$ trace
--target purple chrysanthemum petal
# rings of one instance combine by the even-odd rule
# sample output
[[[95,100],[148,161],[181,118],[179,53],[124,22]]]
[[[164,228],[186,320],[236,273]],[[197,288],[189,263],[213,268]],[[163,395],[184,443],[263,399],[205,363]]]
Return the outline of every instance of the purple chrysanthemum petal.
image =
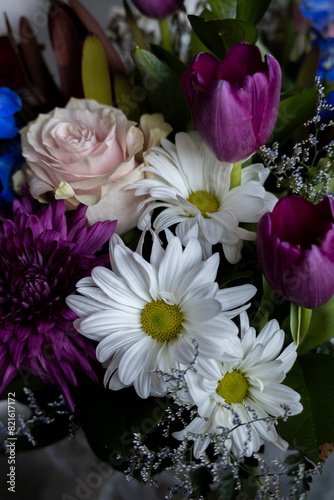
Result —
[[[97,376],[93,368],[95,360],[95,347],[93,342],[81,336],[73,327],[74,314],[66,305],[65,298],[75,291],[76,283],[82,278],[90,275],[91,270],[102,262],[108,262],[108,254],[95,257],[94,253],[106,243],[115,230],[116,221],[109,221],[94,224],[90,229],[85,218],[86,207],[80,206],[68,222],[66,218],[63,200],[54,201],[48,205],[41,205],[25,193],[21,202],[15,200],[13,204],[13,214],[10,219],[4,220],[0,227],[0,392],[19,374],[21,369],[25,369],[46,383],[56,385],[62,392],[69,406],[73,410],[74,406],[68,385],[76,385],[76,369],[81,371],[97,382]]]

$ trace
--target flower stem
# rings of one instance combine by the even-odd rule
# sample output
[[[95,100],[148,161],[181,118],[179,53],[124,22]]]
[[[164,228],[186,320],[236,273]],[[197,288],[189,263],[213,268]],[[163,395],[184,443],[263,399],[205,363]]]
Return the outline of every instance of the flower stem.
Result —
[[[290,303],[290,328],[293,339],[296,345],[298,346],[305,336],[308,330],[310,323],[312,315],[312,310]]]
[[[241,168],[242,162],[238,162],[233,164],[233,168],[231,173],[231,177],[230,188],[231,189],[240,185],[241,183]]]
[[[161,44],[164,49],[171,53],[173,53],[173,49],[171,39],[168,18],[163,19],[159,20],[159,24],[161,35]]]

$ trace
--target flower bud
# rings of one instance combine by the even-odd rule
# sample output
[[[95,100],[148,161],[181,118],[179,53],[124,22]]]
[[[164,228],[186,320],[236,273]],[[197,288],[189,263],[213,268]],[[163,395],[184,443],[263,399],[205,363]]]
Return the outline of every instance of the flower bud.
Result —
[[[143,14],[149,17],[160,19],[162,19],[173,13],[177,8],[181,7],[184,2],[184,0],[132,0],[132,2],[139,11]]]
[[[282,198],[275,206],[272,212],[267,212],[260,220],[257,233],[257,244],[258,260],[264,275],[276,292],[295,304],[311,309],[324,305],[334,295],[334,199],[327,197],[316,206],[302,197],[294,195],[294,196]]]

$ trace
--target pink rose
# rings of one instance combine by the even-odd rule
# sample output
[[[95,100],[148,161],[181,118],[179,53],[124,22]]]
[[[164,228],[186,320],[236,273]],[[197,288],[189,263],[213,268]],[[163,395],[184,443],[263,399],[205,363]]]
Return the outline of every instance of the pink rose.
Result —
[[[65,108],[57,108],[47,114],[40,114],[35,121],[31,123],[21,131],[23,155],[26,160],[25,174],[33,196],[43,202],[49,201],[51,193],[57,199],[65,199],[66,209],[74,209],[80,202],[89,206],[86,215],[90,224],[102,220],[118,220],[116,231],[120,234],[136,226],[139,215],[137,210],[138,202],[132,191],[124,191],[124,188],[143,177],[134,156],[143,148],[144,137],[142,132],[119,109],[100,104],[92,100],[72,98]]]

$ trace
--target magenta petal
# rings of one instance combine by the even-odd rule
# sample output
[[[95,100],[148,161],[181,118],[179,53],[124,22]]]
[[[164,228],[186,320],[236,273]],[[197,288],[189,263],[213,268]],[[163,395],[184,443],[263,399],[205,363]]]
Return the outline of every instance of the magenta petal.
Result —
[[[222,80],[226,80],[233,84],[238,84],[240,87],[246,75],[252,75],[257,72],[263,72],[267,70],[265,64],[262,60],[261,53],[257,46],[246,43],[240,43],[231,47],[226,56],[218,65],[216,73],[216,79]]]
[[[196,128],[206,143],[208,147],[219,160],[233,163],[250,155],[254,149],[256,140],[253,132],[252,119],[252,111],[247,100],[244,92],[240,89],[235,87],[226,81],[217,81],[211,85],[208,93],[202,96],[198,103],[196,121]],[[240,118],[237,123],[235,119],[236,114]],[[213,136],[212,132],[213,128],[216,132]]]
[[[259,145],[265,144],[269,139],[274,129],[278,115],[280,100],[281,83],[282,81],[281,70],[278,61],[269,54],[268,53],[265,57],[268,69],[268,85],[269,85],[266,99],[264,103],[260,125],[258,132],[258,141]]]
[[[258,143],[256,146],[257,148],[261,146],[257,138],[258,138],[260,130],[263,117],[263,112],[265,103],[267,99],[268,89],[268,77],[266,73],[262,72],[258,72],[251,76],[250,75],[246,75],[243,81],[243,90],[248,94],[252,94],[252,98],[250,101],[250,107],[252,114],[252,127],[256,138]]]
[[[213,55],[203,52],[196,55],[193,60],[191,67],[191,70],[195,75],[196,73],[198,84],[206,89],[212,81],[216,79],[216,72],[219,62]]]
[[[1,378],[0,391],[0,395],[3,391],[18,374],[19,373],[17,369],[14,365],[11,364],[7,365],[7,366],[3,375]]]
[[[334,269],[334,265],[327,257],[317,246],[313,246],[311,250],[305,250],[303,258],[298,267],[291,269],[288,277],[289,283],[289,299],[293,302],[307,308],[316,308],[326,303],[332,296],[334,292],[333,279]]]

